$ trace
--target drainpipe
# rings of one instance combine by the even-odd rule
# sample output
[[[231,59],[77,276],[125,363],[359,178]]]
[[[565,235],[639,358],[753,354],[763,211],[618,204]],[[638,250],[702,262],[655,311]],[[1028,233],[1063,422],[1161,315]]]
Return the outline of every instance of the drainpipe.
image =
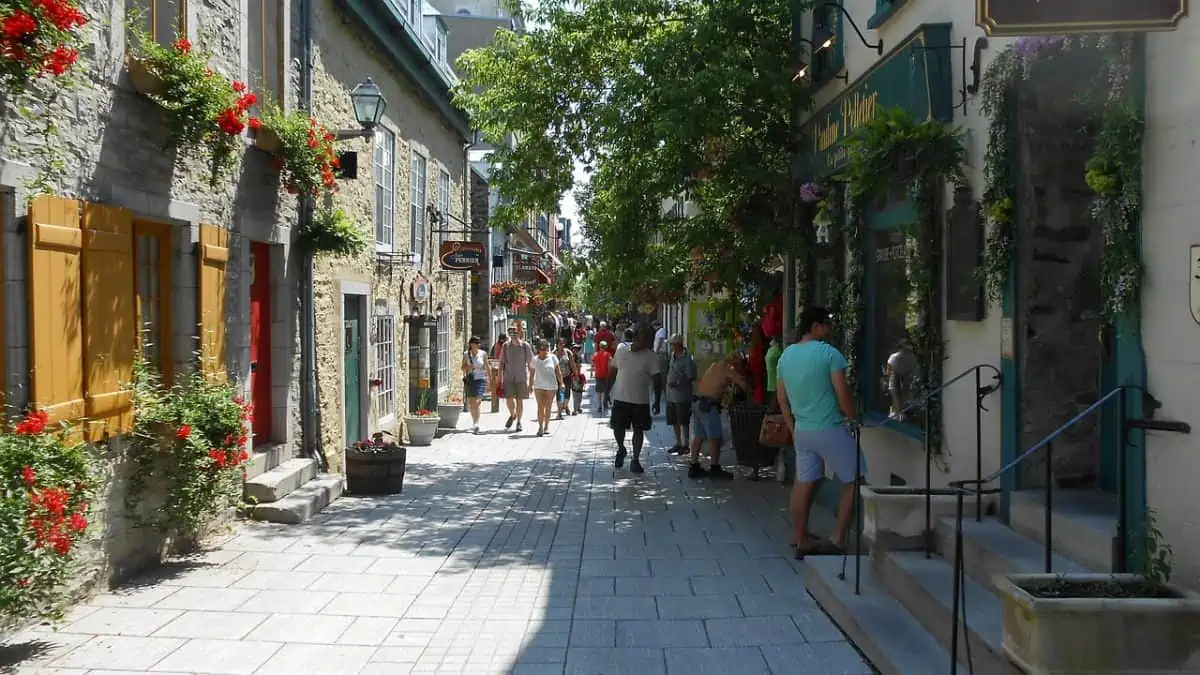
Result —
[[[320,431],[317,414],[318,406],[318,391],[316,381],[316,366],[315,308],[313,288],[313,254],[309,251],[303,251],[300,262],[299,317],[301,360],[301,389],[300,393],[302,448],[305,455],[315,460],[320,471],[326,470],[327,466],[321,445]],[[311,112],[312,108],[313,55],[312,34],[312,9],[311,0],[298,0],[300,16],[299,108]],[[311,225],[314,211],[313,199],[309,196],[299,198],[298,229],[303,229]]]
[[[463,145],[463,166],[462,209],[464,225],[464,241],[472,241],[474,235],[472,220],[469,216],[469,201],[471,181],[471,170],[469,162],[469,151],[473,144],[469,142]],[[473,273],[469,271],[465,273],[463,289],[463,307],[464,353],[467,349],[466,340],[473,334],[472,321],[468,319],[466,309],[473,309],[472,301]],[[463,397],[463,407],[464,411],[470,410],[465,391]],[[486,250],[483,261],[487,261]]]

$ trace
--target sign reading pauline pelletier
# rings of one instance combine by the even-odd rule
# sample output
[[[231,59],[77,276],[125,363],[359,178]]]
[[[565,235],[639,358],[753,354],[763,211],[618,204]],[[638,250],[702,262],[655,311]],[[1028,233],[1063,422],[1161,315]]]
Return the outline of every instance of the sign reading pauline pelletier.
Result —
[[[1188,0],[976,0],[977,9],[976,22],[988,35],[1005,36],[1104,32],[1137,32],[1174,29],[1178,23],[1188,12]]]

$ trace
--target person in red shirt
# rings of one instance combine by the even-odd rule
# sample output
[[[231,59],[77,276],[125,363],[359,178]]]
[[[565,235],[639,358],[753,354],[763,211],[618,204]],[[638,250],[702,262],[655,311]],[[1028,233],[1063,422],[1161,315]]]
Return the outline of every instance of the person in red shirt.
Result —
[[[608,349],[609,343],[605,341],[600,341],[597,346],[597,350],[593,358],[592,368],[598,402],[598,406],[601,413],[606,411],[608,404],[610,365],[612,354]]]
[[[597,347],[596,351],[599,352],[605,349],[599,346],[602,344],[608,344],[607,350],[611,354],[615,353],[617,343],[616,336],[606,323],[602,321],[599,328],[596,332],[594,339]]]

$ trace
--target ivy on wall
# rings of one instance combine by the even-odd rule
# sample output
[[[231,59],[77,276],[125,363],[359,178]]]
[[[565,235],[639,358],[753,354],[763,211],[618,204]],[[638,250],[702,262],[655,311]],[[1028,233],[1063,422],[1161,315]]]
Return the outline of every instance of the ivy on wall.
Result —
[[[1141,213],[1141,151],[1144,123],[1129,87],[1132,70],[1132,40],[1126,36],[1070,36],[1029,37],[1018,39],[989,65],[982,82],[982,108],[989,119],[988,146],[985,154],[983,207],[989,226],[980,274],[990,300],[998,301],[1003,297],[1014,255],[1014,232],[1016,189],[1012,176],[1016,150],[1016,101],[1019,84],[1037,77],[1039,66],[1075,52],[1088,51],[1098,55],[1103,66],[1097,70],[1093,80],[1082,85],[1078,105],[1099,107],[1099,117],[1093,154],[1083,168],[1085,180],[1094,195],[1090,213],[1104,230],[1104,249],[1101,260],[1101,278],[1105,316],[1110,322],[1118,315],[1137,308],[1143,271],[1135,229]]]

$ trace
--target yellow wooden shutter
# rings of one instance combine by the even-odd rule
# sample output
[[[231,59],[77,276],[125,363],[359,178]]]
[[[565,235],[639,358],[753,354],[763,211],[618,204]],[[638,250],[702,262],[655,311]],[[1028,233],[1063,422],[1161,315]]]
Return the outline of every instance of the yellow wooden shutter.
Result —
[[[31,201],[29,209],[29,264],[28,283],[31,361],[31,405],[48,413],[51,422],[80,420],[84,415],[83,376],[82,297],[80,269],[82,256],[81,205],[78,201],[44,195]]]
[[[229,259],[228,231],[212,225],[201,225],[197,254],[199,271],[198,290],[199,295],[198,302],[200,351],[202,373],[219,378],[224,378],[226,373],[226,321],[225,316],[227,263]]]
[[[131,431],[133,426],[133,398],[131,388],[137,336],[134,275],[132,214],[127,210],[108,205],[84,204],[83,209],[83,310],[85,415],[87,419],[85,438],[90,441],[102,440],[108,436]]]

